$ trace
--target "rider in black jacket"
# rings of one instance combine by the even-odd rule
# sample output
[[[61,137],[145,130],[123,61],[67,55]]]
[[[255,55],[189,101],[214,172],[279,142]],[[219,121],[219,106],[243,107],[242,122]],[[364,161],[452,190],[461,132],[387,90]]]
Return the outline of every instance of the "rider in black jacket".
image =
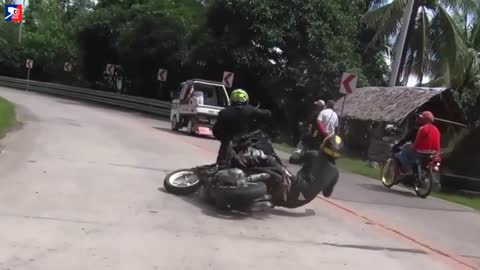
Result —
[[[402,139],[393,146],[392,151],[394,152],[398,152],[400,151],[400,147],[404,145],[404,144],[408,142],[412,142],[413,143],[415,139],[417,134],[420,127],[421,120],[422,119],[417,116],[416,121],[414,128],[409,131],[408,132]]]
[[[255,123],[257,121],[263,121],[271,117],[271,112],[268,110],[262,110],[248,104],[249,100],[247,92],[241,89],[237,89],[232,92],[230,96],[231,106],[220,111],[217,121],[213,128],[213,134],[221,143],[217,158],[217,165],[220,167],[229,167],[232,156],[231,141],[234,137],[250,134],[249,133],[256,130]]]

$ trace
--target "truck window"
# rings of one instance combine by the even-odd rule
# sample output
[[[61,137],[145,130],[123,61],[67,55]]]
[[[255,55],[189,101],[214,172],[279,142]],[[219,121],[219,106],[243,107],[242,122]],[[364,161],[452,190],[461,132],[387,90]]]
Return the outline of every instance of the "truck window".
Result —
[[[194,84],[194,90],[195,92],[200,91],[203,93],[203,103],[204,105],[215,106],[224,107],[228,106],[227,98],[226,98],[224,90],[222,86],[220,86],[205,84],[204,84],[200,82]]]

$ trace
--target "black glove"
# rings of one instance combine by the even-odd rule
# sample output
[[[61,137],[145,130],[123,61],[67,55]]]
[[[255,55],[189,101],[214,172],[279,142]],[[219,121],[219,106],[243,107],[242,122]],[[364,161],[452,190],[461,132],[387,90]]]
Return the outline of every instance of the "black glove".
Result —
[[[394,152],[395,153],[400,152],[400,146],[397,144],[395,144],[392,148],[392,152]]]

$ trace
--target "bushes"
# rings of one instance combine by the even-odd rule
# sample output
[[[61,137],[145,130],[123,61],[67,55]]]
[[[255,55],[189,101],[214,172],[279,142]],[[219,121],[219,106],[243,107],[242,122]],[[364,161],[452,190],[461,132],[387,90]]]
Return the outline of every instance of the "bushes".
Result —
[[[8,128],[12,126],[14,122],[15,118],[15,112],[14,105],[6,100],[0,97],[0,139],[4,135]]]

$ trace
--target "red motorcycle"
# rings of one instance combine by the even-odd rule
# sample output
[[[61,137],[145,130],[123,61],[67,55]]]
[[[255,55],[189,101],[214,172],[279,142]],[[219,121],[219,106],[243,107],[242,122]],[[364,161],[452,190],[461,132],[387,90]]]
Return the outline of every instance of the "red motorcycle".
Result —
[[[396,175],[396,172],[401,170],[396,170],[395,166],[399,163],[393,159],[396,159],[395,154],[407,147],[406,145],[396,151],[392,151],[392,155],[384,164],[381,169],[381,180],[384,186],[390,188],[395,185],[402,184],[413,188],[418,197],[424,198],[428,197],[432,191],[435,180],[433,179],[438,179],[440,172],[440,167],[442,159],[440,154],[419,154],[416,164],[412,174]]]

